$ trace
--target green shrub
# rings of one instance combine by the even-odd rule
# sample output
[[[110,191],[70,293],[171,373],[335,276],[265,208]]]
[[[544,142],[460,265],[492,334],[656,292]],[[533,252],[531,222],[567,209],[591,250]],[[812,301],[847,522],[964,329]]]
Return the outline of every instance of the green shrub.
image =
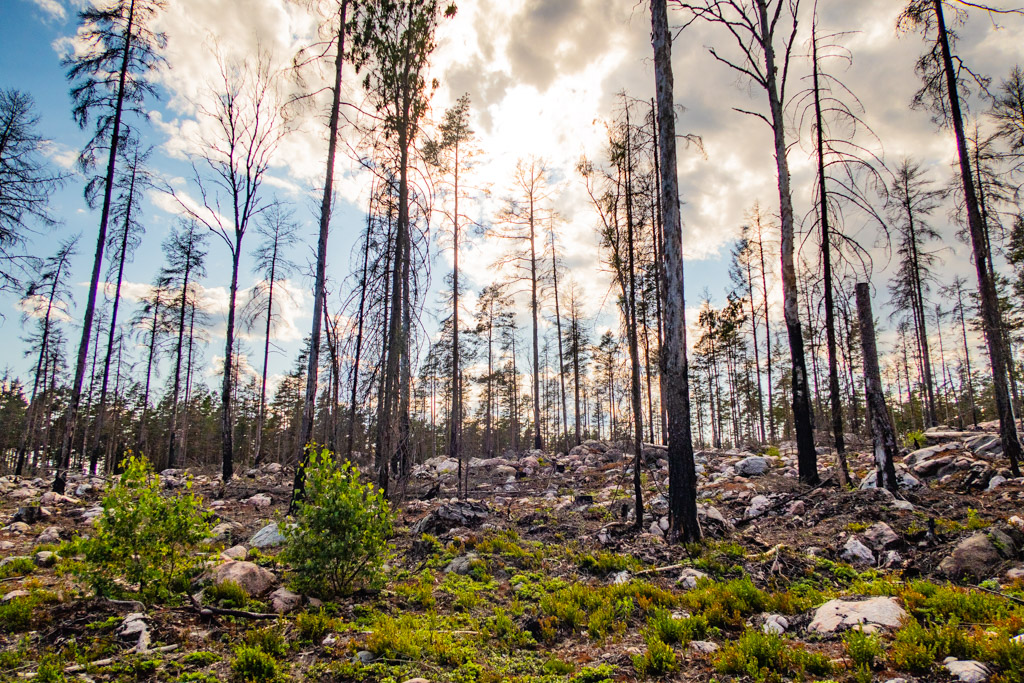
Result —
[[[0,579],[4,579],[17,576],[23,576],[34,572],[36,566],[32,559],[27,557],[14,557],[0,568]]]
[[[275,626],[270,626],[262,628],[249,630],[245,634],[243,640],[245,644],[250,647],[259,649],[275,658],[280,658],[286,655],[288,648],[284,638],[279,628]]]
[[[865,633],[862,628],[848,631],[844,637],[844,644],[847,655],[858,669],[864,665],[869,669],[874,667],[876,658],[880,657],[884,651],[881,641],[876,635]]]
[[[781,680],[782,677],[802,676],[806,673],[816,676],[825,675],[831,672],[833,668],[830,659],[825,655],[790,646],[786,640],[774,634],[767,634],[754,630],[746,630],[736,641],[726,644],[714,657],[714,668],[720,673],[738,676],[746,675],[758,682]]]
[[[898,630],[893,641],[890,646],[888,656],[889,662],[896,670],[922,674],[929,672],[936,658],[936,649],[930,638],[925,627],[915,620],[910,620],[902,628]]]
[[[237,648],[231,666],[235,679],[247,683],[257,683],[275,681],[280,677],[280,670],[276,658],[259,648],[244,645]]]
[[[703,615],[711,627],[740,629],[745,617],[765,611],[770,602],[770,597],[755,586],[747,576],[723,583],[704,579],[698,581],[697,587],[684,595],[683,601],[692,611]]]
[[[492,639],[498,641],[505,648],[512,650],[536,645],[536,641],[530,633],[524,630],[501,608],[496,608],[494,616],[487,620],[485,628],[485,634]]]
[[[245,608],[249,600],[249,596],[245,588],[236,582],[230,580],[226,580],[218,584],[212,584],[204,589],[203,594],[203,600],[208,603],[222,607],[240,609]]]
[[[296,616],[295,624],[298,631],[299,639],[305,642],[320,643],[334,624],[333,620],[321,609],[315,612],[306,611],[301,613]]]
[[[573,673],[575,667],[570,663],[564,661],[555,656],[552,656],[546,660],[542,666],[542,671],[546,674],[556,676],[564,676]]]
[[[672,647],[655,638],[647,637],[647,651],[642,655],[633,656],[633,664],[638,676],[661,676],[675,670],[677,666],[676,656]]]
[[[904,447],[914,450],[924,448],[928,442],[923,431],[915,430],[907,433],[904,438],[903,443]]]
[[[377,578],[386,555],[388,538],[392,533],[392,517],[386,498],[371,484],[361,485],[357,470],[348,462],[338,463],[331,452],[325,449],[318,454],[311,447],[305,475],[305,497],[296,503],[296,524],[281,526],[287,543],[282,556],[297,573],[297,586],[304,591],[328,597],[345,593],[359,580]]]
[[[102,502],[103,510],[91,538],[78,541],[76,550],[84,556],[84,562],[75,570],[87,580],[98,594],[107,595],[119,592],[118,582],[127,581],[145,599],[157,599],[165,597],[175,590],[186,588],[184,581],[191,575],[198,562],[191,552],[197,544],[210,536],[210,514],[203,509],[203,500],[192,493],[192,482],[188,481],[171,496],[160,495],[160,480],[145,458],[132,456],[124,464],[124,472],[108,490]]]
[[[687,645],[690,641],[704,639],[708,635],[709,627],[707,619],[701,615],[679,618],[674,618],[665,610],[658,610],[649,618],[647,629],[648,633],[665,643]]]
[[[615,679],[615,670],[613,666],[608,664],[602,664],[595,667],[585,667],[571,679],[571,683],[614,683]]]
[[[5,603],[0,603],[0,630],[9,633],[15,633],[27,631],[30,626],[33,613],[33,601],[27,597],[11,599]]]
[[[595,554],[587,554],[580,557],[578,561],[578,566],[582,571],[602,577],[612,573],[635,568],[639,564],[634,558],[606,551],[599,551]]]
[[[204,667],[221,660],[221,655],[207,651],[197,651],[185,655],[181,660],[182,664],[187,666]]]
[[[37,683],[65,683],[67,678],[64,672],[64,665],[60,659],[56,655],[48,654],[43,656],[38,665],[35,677],[32,680]]]

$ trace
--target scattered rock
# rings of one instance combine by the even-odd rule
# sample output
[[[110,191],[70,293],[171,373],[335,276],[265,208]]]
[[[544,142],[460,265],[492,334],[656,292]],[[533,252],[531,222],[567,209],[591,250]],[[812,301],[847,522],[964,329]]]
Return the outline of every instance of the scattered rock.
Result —
[[[443,505],[430,513],[414,525],[411,530],[414,537],[418,537],[425,533],[436,535],[442,534],[455,528],[463,527],[474,528],[483,523],[489,515],[489,510],[486,504],[478,502],[467,502],[463,501]]]
[[[771,500],[763,495],[756,495],[751,501],[749,506],[745,512],[745,519],[752,519],[764,515],[771,506]]]
[[[17,589],[9,592],[4,595],[1,602],[5,603],[18,598],[29,597],[30,595],[29,591],[21,589]]]
[[[275,575],[268,570],[253,563],[244,561],[228,561],[213,568],[210,572],[210,577],[215,584],[219,585],[227,581],[232,581],[239,584],[249,595],[254,597],[262,595],[270,589],[276,581]]]
[[[26,523],[18,521],[11,524],[4,528],[4,530],[13,533],[18,534],[22,534],[30,531],[31,527]]]
[[[784,616],[776,614],[768,614],[764,616],[764,621],[762,625],[762,631],[768,634],[781,635],[786,632],[789,626],[789,622]]]
[[[879,551],[890,548],[899,544],[900,538],[886,522],[878,522],[866,530],[863,535],[864,538],[870,546]]]
[[[703,654],[710,654],[719,650],[720,648],[716,643],[709,641],[691,641],[687,647],[692,651]]]
[[[470,553],[454,558],[444,569],[444,573],[454,573],[460,575],[468,575],[475,563],[479,561],[479,556],[475,553]]]
[[[893,597],[875,597],[863,601],[835,600],[828,601],[817,609],[808,629],[809,633],[830,634],[839,630],[862,626],[866,632],[873,632],[880,627],[897,628],[907,613]]]
[[[236,545],[221,552],[221,558],[228,560],[244,560],[247,558],[248,552],[247,548],[242,545]]]
[[[53,566],[56,562],[57,556],[54,552],[48,551],[41,551],[36,553],[33,559],[36,565],[44,568]]]
[[[747,477],[763,475],[769,470],[770,464],[767,458],[759,456],[750,456],[739,461],[733,466],[738,475]]]
[[[218,524],[211,529],[212,539],[216,541],[222,541],[227,542],[231,540],[235,535],[243,530],[243,526],[235,522],[223,522]]]
[[[996,475],[990,479],[986,488],[987,491],[991,491],[1007,481],[1007,478],[1000,475]]]
[[[806,510],[806,503],[802,500],[795,500],[787,507],[787,516],[792,517],[801,516],[805,514]]]
[[[61,528],[53,526],[45,529],[36,540],[36,545],[47,544],[56,544],[61,542]]]
[[[255,533],[249,540],[248,545],[251,547],[260,549],[282,545],[285,543],[285,538],[281,533],[277,522],[272,522]]]
[[[940,561],[938,570],[952,580],[961,580],[966,578],[981,579],[987,578],[991,574],[994,567],[1002,563],[1006,557],[1012,556],[1016,550],[1016,544],[1009,536],[999,530],[992,530],[988,532],[978,532],[960,542],[949,556]]]
[[[284,587],[279,587],[269,595],[271,607],[276,614],[286,614],[298,608],[302,602],[302,596],[291,591]]]
[[[365,650],[360,650],[353,655],[352,662],[357,664],[368,665],[372,663],[376,658],[373,653]]]
[[[273,503],[272,497],[262,492],[242,501],[246,504],[251,505],[258,509],[269,508]]]
[[[124,640],[136,642],[132,650],[138,653],[143,653],[148,651],[151,640],[147,615],[137,612],[126,615],[115,633]]]
[[[870,549],[855,537],[851,537],[846,543],[840,553],[840,558],[854,566],[872,566],[876,563],[876,558]]]
[[[696,586],[699,579],[707,578],[707,574],[696,569],[691,568],[687,568],[682,571],[678,580],[682,588],[689,590],[693,590]]]
[[[944,668],[954,677],[963,683],[983,683],[988,680],[990,673],[987,667],[981,663],[973,660],[957,660],[952,657],[948,657],[943,663]]]

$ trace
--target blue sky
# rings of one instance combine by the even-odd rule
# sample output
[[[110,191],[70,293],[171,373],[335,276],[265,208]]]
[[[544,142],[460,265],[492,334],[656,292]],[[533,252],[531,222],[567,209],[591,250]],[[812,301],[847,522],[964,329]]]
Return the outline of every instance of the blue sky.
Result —
[[[475,208],[482,218],[495,215],[517,159],[532,154],[546,158],[555,180],[554,205],[566,221],[563,234],[569,272],[587,294],[587,312],[604,328],[614,324],[614,302],[595,231],[596,220],[573,166],[582,154],[599,159],[604,146],[604,123],[612,114],[622,89],[643,100],[653,95],[648,19],[644,3],[597,0],[464,0],[457,17],[440,28],[433,72],[439,82],[430,117],[437,118],[462,92],[470,92],[481,157],[478,180],[493,187],[493,197]],[[721,303],[728,285],[728,251],[755,199],[771,214],[778,208],[770,134],[763,124],[732,109],[763,109],[762,96],[746,87],[707,53],[707,45],[732,46],[713,27],[695,26],[679,36],[674,53],[680,131],[701,135],[707,155],[680,149],[688,303],[694,312],[705,288]],[[228,57],[250,54],[258,44],[273,50],[282,63],[312,34],[313,24],[297,7],[282,0],[170,0],[159,28],[168,33],[168,71],[157,78],[163,101],[150,103],[153,115],[147,142],[155,146],[153,167],[168,180],[187,176],[188,133],[196,111],[189,104],[211,73],[213,43]],[[888,162],[912,153],[940,184],[952,177],[953,139],[908,105],[918,84],[912,68],[923,47],[919,35],[898,36],[894,27],[899,5],[891,0],[820,1],[822,31],[857,30],[844,39],[855,60],[843,77],[865,105],[865,117],[881,139]],[[39,106],[41,134],[53,141],[53,159],[67,164],[87,138],[71,121],[68,89],[55,44],[74,33],[76,0],[0,0],[0,84],[29,91]],[[311,114],[281,149],[270,189],[293,204],[306,243],[292,256],[302,265],[311,257],[316,223],[315,189],[321,182],[325,152],[321,121]],[[999,79],[1024,58],[1020,18],[1010,17],[1001,28],[976,15],[961,31],[960,53],[977,69]],[[87,282],[99,213],[84,206],[81,177],[73,177],[54,199],[54,211],[64,224],[32,241],[32,253],[47,256],[64,235],[82,233],[72,281]],[[361,197],[368,183],[346,159],[339,170],[339,197],[331,234],[329,276],[339,280],[349,273],[351,248],[362,226]],[[124,279],[135,286],[149,284],[162,263],[160,244],[177,218],[159,198],[145,204],[146,237]],[[271,375],[291,367],[301,338],[309,328],[310,282],[297,278],[280,353],[271,362]],[[26,368],[16,296],[0,294],[2,364],[23,375]],[[477,290],[492,279],[499,246],[478,240],[466,245],[463,261],[471,290]],[[808,212],[814,172],[807,149],[796,146],[790,155],[797,215]],[[953,238],[954,226],[943,214],[935,222],[949,247],[942,276],[960,273],[973,282],[972,267]],[[213,297],[227,289],[228,249],[212,239],[206,286]],[[888,265],[880,251],[874,278],[881,311]],[[436,288],[449,268],[450,255],[438,253],[432,278]],[[223,341],[214,338],[206,351],[207,362],[221,355]],[[240,279],[243,289],[256,282],[246,262]],[[428,301],[427,329],[432,332],[436,297]],[[82,306],[87,288],[75,286],[75,303]],[[214,320],[214,336],[223,325],[223,317]],[[357,104],[361,97],[354,87],[348,93]],[[245,238],[250,249],[256,243],[255,234]],[[807,73],[798,63],[794,79]],[[472,310],[472,292],[464,304]],[[67,335],[77,345],[77,331]]]

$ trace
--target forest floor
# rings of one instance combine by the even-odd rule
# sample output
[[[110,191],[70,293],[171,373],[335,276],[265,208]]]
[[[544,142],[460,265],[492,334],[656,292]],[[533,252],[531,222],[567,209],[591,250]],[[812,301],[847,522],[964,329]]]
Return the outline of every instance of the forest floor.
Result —
[[[394,548],[380,583],[328,604],[289,592],[290,573],[267,525],[284,518],[292,473],[276,465],[248,471],[222,491],[214,478],[196,471],[193,484],[217,515],[219,537],[209,551],[212,562],[253,563],[267,580],[242,601],[239,614],[212,614],[181,598],[154,605],[96,598],[70,571],[61,544],[90,531],[103,491],[102,479],[73,478],[66,498],[47,493],[43,479],[0,478],[0,632],[0,681],[198,681],[258,680],[490,682],[716,681],[1024,681],[1024,479],[1010,479],[999,456],[970,450],[961,439],[904,457],[907,488],[898,498],[873,488],[841,489],[829,473],[818,488],[798,484],[791,451],[778,456],[708,451],[699,453],[701,519],[707,539],[702,545],[669,545],[660,534],[666,512],[664,450],[645,447],[646,515],[640,532],[632,519],[631,458],[605,444],[590,442],[562,456],[541,453],[473,462],[470,502],[456,501],[453,462],[439,457],[417,468],[396,511]],[[31,524],[13,521],[19,508],[40,502],[47,516]],[[242,664],[244,645],[264,651],[272,664],[261,668]],[[871,471],[870,455],[852,454],[849,466],[858,482]],[[171,496],[185,474],[168,472],[162,479]]]

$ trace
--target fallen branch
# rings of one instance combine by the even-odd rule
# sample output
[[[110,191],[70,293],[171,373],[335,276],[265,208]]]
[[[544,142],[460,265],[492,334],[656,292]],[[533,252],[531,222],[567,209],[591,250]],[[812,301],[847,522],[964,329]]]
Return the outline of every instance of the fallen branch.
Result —
[[[225,616],[231,616],[252,619],[278,619],[284,616],[274,613],[260,613],[236,609],[222,608],[211,606],[204,606],[199,603],[193,595],[189,595],[193,608],[199,615],[204,617]]]
[[[640,571],[635,573],[634,576],[640,576],[642,575],[660,573],[682,569],[687,566],[683,564],[675,564],[662,567],[652,568]]]

